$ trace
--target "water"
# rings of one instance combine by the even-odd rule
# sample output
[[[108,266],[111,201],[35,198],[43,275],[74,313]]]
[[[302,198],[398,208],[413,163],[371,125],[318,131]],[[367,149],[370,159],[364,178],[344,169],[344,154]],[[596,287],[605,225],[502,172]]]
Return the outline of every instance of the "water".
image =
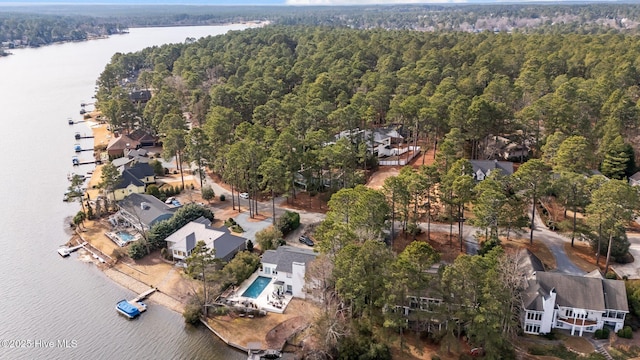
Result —
[[[115,304],[119,299],[135,297],[133,293],[112,282],[92,264],[80,262],[75,254],[63,260],[55,250],[69,238],[68,225],[71,215],[78,211],[79,203],[62,203],[62,197],[68,185],[67,174],[73,172],[84,174],[92,169],[91,164],[73,169],[71,162],[76,131],[88,133],[89,129],[81,124],[68,126],[67,117],[80,120],[80,102],[90,102],[98,75],[115,52],[131,52],[149,46],[182,41],[186,38],[225,33],[230,29],[241,30],[245,25],[232,26],[131,29],[130,34],[86,42],[61,44],[35,49],[13,49],[14,55],[0,59],[0,195],[0,353],[1,359],[244,359],[243,354],[229,348],[207,331],[185,326],[181,315],[150,302],[148,311],[137,320],[128,321],[116,313]],[[78,140],[83,148],[92,148],[91,140]],[[8,349],[6,340],[15,340],[14,344],[24,348]],[[84,151],[79,156],[82,161],[91,155]]]

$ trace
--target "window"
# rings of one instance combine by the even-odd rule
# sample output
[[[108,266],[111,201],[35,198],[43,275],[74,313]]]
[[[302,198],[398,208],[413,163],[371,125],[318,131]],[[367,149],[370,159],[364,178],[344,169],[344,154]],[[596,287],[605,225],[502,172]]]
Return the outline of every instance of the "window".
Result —
[[[271,273],[271,268],[269,267],[265,267],[264,269],[264,273],[268,275],[272,274]]]
[[[525,327],[525,332],[528,333],[538,334],[540,331],[540,325],[528,324],[526,324]]]
[[[565,316],[568,317],[572,317],[573,315],[573,311],[572,309],[569,309],[565,310]]]
[[[292,293],[292,285],[287,285],[286,288],[286,292],[288,293]]]
[[[542,317],[542,313],[538,312],[527,312],[527,320],[541,321]]]

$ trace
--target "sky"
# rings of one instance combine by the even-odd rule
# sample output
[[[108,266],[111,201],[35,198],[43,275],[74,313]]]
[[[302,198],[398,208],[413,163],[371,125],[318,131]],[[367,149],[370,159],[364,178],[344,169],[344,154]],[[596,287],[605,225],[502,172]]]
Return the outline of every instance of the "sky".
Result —
[[[495,3],[531,3],[529,2],[546,3],[575,2],[568,0],[24,0],[20,1],[12,0],[0,0],[1,5],[49,4],[158,4],[185,5],[360,5],[383,4],[441,4],[446,3],[451,4],[455,3],[462,4]],[[583,2],[610,2],[615,0],[583,0]]]

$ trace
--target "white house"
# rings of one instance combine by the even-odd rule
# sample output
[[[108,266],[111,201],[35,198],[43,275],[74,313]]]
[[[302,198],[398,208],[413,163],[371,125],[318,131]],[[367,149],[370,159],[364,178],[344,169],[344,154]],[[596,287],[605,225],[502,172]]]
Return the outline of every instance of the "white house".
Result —
[[[203,217],[190,222],[166,238],[167,246],[174,259],[183,260],[189,256],[195,247],[198,241],[204,241],[207,247],[215,250],[215,258],[228,262],[240,251],[246,249],[246,239],[238,236],[232,235],[225,227],[217,228],[212,228],[209,220]]]
[[[537,271],[528,280],[528,287],[523,296],[524,314],[522,320],[524,332],[530,334],[543,334],[548,333],[554,328],[569,330],[572,335],[582,336],[584,332],[592,333],[606,325],[617,331],[623,328],[625,316],[629,312],[625,286],[623,281],[603,279],[598,272],[597,276],[590,274],[583,276],[577,276]]]
[[[632,175],[628,180],[630,185],[633,186],[640,186],[640,171]]]
[[[275,279],[274,286],[277,291],[290,294],[295,297],[301,298],[305,298],[305,293],[303,290],[305,283],[305,274],[307,266],[316,258],[317,254],[310,250],[288,246],[281,246],[274,250],[268,250],[264,253],[261,261],[262,265],[258,275]]]

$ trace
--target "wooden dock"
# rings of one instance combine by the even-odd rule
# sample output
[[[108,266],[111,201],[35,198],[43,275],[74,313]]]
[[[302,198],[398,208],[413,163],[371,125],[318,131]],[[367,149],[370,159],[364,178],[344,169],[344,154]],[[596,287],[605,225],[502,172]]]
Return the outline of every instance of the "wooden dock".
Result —
[[[130,301],[130,302],[134,302],[136,303],[146,298],[152,294],[156,291],[157,291],[157,288],[150,288],[150,289],[137,296],[137,297]]]

